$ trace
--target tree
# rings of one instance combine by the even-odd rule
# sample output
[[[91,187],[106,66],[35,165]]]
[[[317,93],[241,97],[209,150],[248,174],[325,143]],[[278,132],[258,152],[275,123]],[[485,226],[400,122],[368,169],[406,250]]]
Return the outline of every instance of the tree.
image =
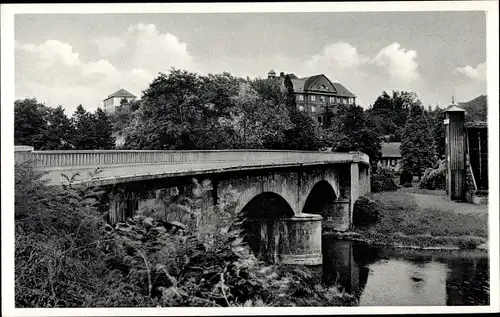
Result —
[[[114,137],[112,136],[113,128],[112,123],[110,119],[106,113],[99,107],[95,112],[93,119],[93,125],[92,130],[94,138],[95,145],[94,149],[114,149],[115,145]]]
[[[426,168],[433,167],[437,162],[435,142],[428,122],[424,112],[424,109],[419,102],[417,102],[412,105],[407,121],[403,130],[401,146],[400,147],[401,151],[403,168],[409,170],[415,175],[421,176],[423,172]]]
[[[58,106],[56,109],[49,108],[46,114],[47,128],[43,131],[45,132],[44,141],[45,145],[41,149],[60,150],[65,150],[73,148],[73,142],[75,135],[75,131],[70,119],[66,115],[62,106]]]
[[[284,148],[291,150],[306,150],[315,151],[321,149],[323,146],[323,140],[317,122],[307,114],[296,109],[290,112],[290,119],[292,126],[292,128],[286,130],[285,133]]]
[[[296,110],[297,106],[294,91],[293,84],[289,75],[287,74],[285,77],[284,81],[285,91],[285,103],[289,111],[292,112]]]
[[[384,91],[377,99],[371,108],[367,112],[367,114],[374,123],[374,127],[380,135],[387,136],[389,141],[398,142],[401,140],[401,134],[405,124],[409,112],[410,106],[417,100],[417,96],[414,92],[397,91],[393,91],[392,96]]]
[[[293,86],[290,76],[286,74],[284,81],[285,90],[284,93],[284,103],[290,117],[291,127],[285,131],[285,136],[283,144],[284,148],[292,150],[318,150],[323,147],[322,134],[316,121],[307,114],[301,111],[297,107]]]
[[[88,150],[99,149],[114,149],[113,126],[111,120],[105,112],[100,107],[94,113],[90,113],[85,110],[82,105],[79,105],[72,118],[72,124],[75,130],[74,145],[76,149]]]
[[[327,129],[329,137],[327,139],[328,144],[332,146],[332,151],[346,152],[351,151],[360,151],[368,155],[373,163],[381,156],[381,143],[379,135],[374,129],[370,128],[369,118],[367,118],[362,107],[357,105],[351,105],[347,106],[343,105],[339,107],[336,118],[332,120],[337,124],[330,124]]]
[[[432,134],[436,144],[436,149],[437,153],[441,158],[445,153],[445,127],[444,123],[445,115],[444,110],[437,106],[434,110],[429,109],[427,113],[428,117],[428,120]]]
[[[270,148],[279,147],[282,143],[285,136],[284,131],[291,126],[286,109],[283,104],[274,104],[270,101],[263,100],[251,86],[249,83],[242,83],[238,95],[233,98],[235,105],[234,111],[232,113],[232,125],[236,135],[239,137],[239,141],[235,146],[241,148]]]
[[[197,133],[199,125],[203,123],[201,110],[202,104],[198,94],[202,83],[198,74],[172,69],[168,75],[163,73],[158,76],[143,93],[142,104],[138,114],[138,124],[126,141],[126,147],[140,149],[185,149],[185,150],[198,148],[199,137]]]
[[[94,149],[95,144],[93,139],[92,130],[94,128],[92,114],[87,112],[80,104],[73,115],[72,120],[72,124],[74,128],[75,132],[75,136],[73,142],[76,149]]]
[[[15,100],[14,111],[14,136],[16,145],[27,145],[32,146],[37,150],[58,150],[71,149],[73,141],[74,133],[73,128],[69,119],[65,114],[62,106],[55,108],[51,108],[37,102],[36,99]]]
[[[40,149],[44,148],[46,142],[45,137],[48,133],[46,131],[48,127],[46,119],[48,109],[45,105],[38,103],[36,99],[27,99],[23,100],[16,100],[14,104],[14,141],[16,145],[25,145],[32,146],[36,149]]]

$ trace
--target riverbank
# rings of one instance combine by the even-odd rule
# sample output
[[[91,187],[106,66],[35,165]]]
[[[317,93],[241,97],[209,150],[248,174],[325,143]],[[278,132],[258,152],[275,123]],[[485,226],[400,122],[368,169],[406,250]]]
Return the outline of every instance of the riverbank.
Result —
[[[442,195],[396,191],[370,194],[369,198],[375,202],[375,207],[379,214],[379,219],[376,223],[366,227],[359,227],[351,231],[342,233],[325,231],[325,235],[333,235],[340,239],[345,239],[364,242],[368,244],[420,249],[487,249],[488,223],[488,207],[469,204],[452,202]]]

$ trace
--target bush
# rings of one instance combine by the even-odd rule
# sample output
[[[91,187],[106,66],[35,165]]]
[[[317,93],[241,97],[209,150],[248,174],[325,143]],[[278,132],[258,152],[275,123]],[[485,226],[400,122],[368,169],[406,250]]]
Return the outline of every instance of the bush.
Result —
[[[375,201],[368,198],[368,197],[363,196],[357,199],[354,205],[353,218],[354,226],[365,226],[370,225],[376,223],[379,219],[379,214],[378,205]]]
[[[420,188],[432,190],[441,189],[446,189],[446,169],[445,162],[446,161],[442,160],[438,162],[438,167],[434,169],[430,168],[426,169],[420,183]]]
[[[397,186],[394,180],[394,173],[390,169],[382,167],[378,167],[377,172],[371,175],[371,192],[393,191],[397,190]]]
[[[400,185],[404,186],[405,187],[411,187],[413,182],[413,176],[412,172],[406,169],[404,169],[401,171],[400,178]]]

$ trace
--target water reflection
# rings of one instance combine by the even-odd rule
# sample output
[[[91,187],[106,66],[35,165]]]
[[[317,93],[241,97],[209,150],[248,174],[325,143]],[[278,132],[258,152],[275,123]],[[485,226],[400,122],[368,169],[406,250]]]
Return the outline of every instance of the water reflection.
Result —
[[[452,305],[489,305],[489,269],[487,253],[481,252],[421,251],[372,247],[354,242],[336,240],[332,237],[324,237],[323,244],[323,258],[322,279],[324,284],[329,285],[337,284],[345,291],[355,296],[361,306],[422,306],[429,305],[433,306]]]

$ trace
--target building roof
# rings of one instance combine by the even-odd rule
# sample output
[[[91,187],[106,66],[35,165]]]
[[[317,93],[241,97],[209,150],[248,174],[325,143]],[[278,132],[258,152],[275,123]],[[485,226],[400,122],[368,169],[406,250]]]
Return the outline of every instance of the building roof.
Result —
[[[337,91],[337,92],[340,96],[349,97],[357,97],[340,83],[332,83],[332,84]]]
[[[282,73],[289,76],[293,84],[294,92],[302,93],[308,90],[309,88],[318,78],[323,77],[331,83],[337,95],[344,97],[357,97],[340,83],[334,83],[329,80],[324,74],[320,74],[307,77],[298,78],[295,74],[291,73],[286,74]],[[284,76],[279,75],[281,76],[277,76],[276,79],[281,81],[282,85],[284,82]],[[274,72],[272,69],[269,73]]]
[[[302,92],[308,90],[311,85],[320,77],[324,77],[331,83],[335,90],[337,95],[344,97],[357,97],[340,83],[334,83],[329,80],[324,74],[321,74],[317,75],[300,78],[295,81],[291,80],[294,86],[294,90],[297,92]],[[296,85],[297,82],[297,87]]]
[[[305,80],[303,79],[292,79],[291,77],[291,81],[293,85],[294,91],[295,92],[303,92],[304,90]]]
[[[112,94],[107,97],[106,100],[110,98],[118,97],[119,98],[135,98],[137,97],[124,89],[121,89]]]
[[[467,111],[455,105],[451,105],[445,109],[444,112],[465,112]]]
[[[381,151],[382,153],[381,157],[384,158],[401,158],[400,147],[401,143],[399,142],[383,142],[381,143],[382,147]]]
[[[483,121],[474,121],[472,122],[467,122],[464,124],[466,128],[488,128],[487,122]]]

